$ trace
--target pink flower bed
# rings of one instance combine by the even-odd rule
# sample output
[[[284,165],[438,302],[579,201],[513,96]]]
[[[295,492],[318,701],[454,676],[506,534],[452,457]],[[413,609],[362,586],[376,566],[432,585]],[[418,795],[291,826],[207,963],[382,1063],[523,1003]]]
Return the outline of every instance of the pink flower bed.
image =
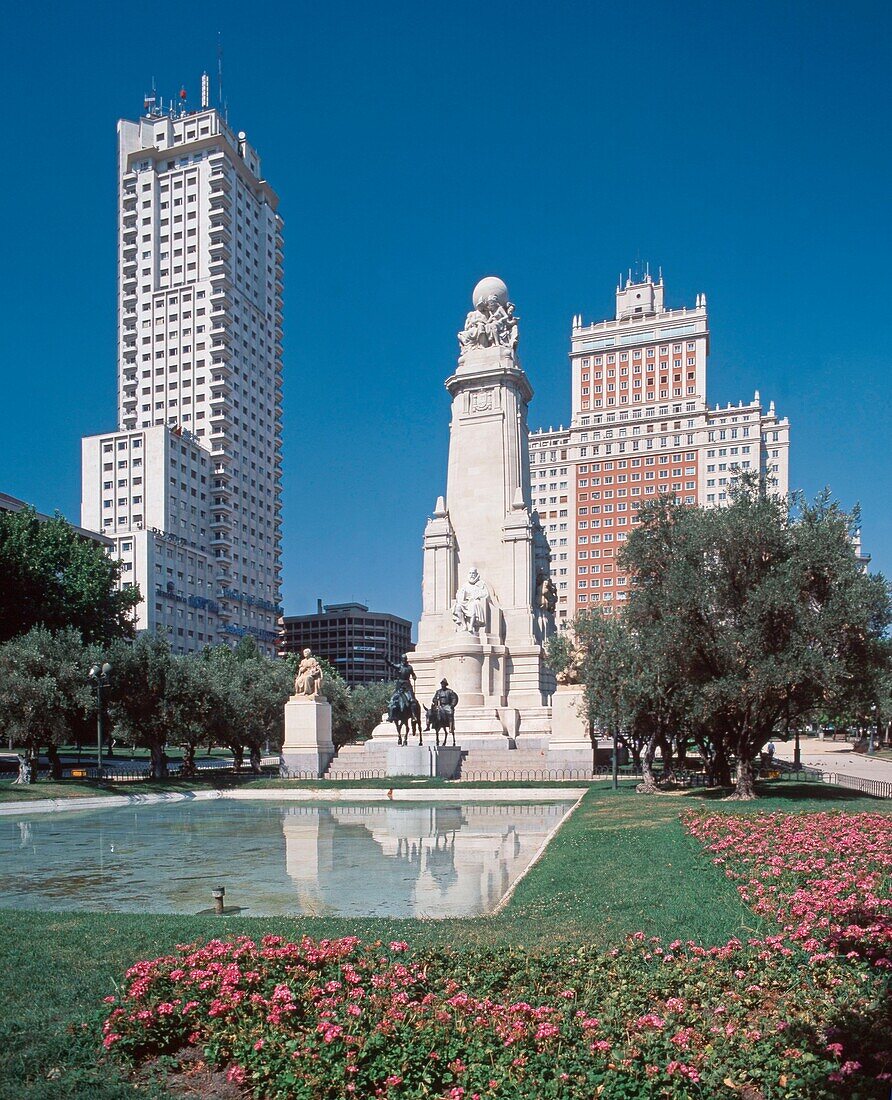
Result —
[[[876,984],[887,977],[861,963],[827,958],[810,967],[807,987],[801,983],[799,954],[779,936],[707,948],[677,941],[667,945],[638,933],[614,949],[563,948],[538,956],[513,948],[409,954],[405,942],[362,944],[356,939],[287,942],[278,936],[182,946],[176,953],[132,966],[118,998],[111,998],[103,1033],[105,1050],[134,1065],[191,1047],[254,1097],[323,1100],[350,1097],[498,1100],[721,1096],[830,1098],[844,1093],[851,1100],[886,1096],[892,1081],[892,1043]]]
[[[892,815],[873,813],[826,813],[736,815],[723,813],[684,815],[684,826],[715,856],[713,860],[737,886],[742,899],[758,913],[780,923],[786,935],[807,951],[813,963],[839,953],[868,960],[879,969],[892,969]]]

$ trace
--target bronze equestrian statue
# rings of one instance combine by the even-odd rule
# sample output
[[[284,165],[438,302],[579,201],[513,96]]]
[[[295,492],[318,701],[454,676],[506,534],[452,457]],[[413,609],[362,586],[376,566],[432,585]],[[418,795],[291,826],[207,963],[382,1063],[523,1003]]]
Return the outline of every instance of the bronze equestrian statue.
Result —
[[[419,745],[423,744],[421,722],[421,708],[415,695],[412,681],[417,678],[406,653],[399,663],[387,662],[394,672],[395,687],[388,706],[388,720],[394,723],[397,728],[399,745],[407,745],[409,732],[418,735]]]

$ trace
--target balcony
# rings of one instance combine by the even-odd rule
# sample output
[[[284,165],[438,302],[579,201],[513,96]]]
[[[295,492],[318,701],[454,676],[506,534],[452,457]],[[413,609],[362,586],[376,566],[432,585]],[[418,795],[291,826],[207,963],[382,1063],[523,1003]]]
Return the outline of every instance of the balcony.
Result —
[[[231,200],[228,194],[221,191],[210,194],[209,207],[212,216],[214,212],[221,211],[229,211],[231,208]]]

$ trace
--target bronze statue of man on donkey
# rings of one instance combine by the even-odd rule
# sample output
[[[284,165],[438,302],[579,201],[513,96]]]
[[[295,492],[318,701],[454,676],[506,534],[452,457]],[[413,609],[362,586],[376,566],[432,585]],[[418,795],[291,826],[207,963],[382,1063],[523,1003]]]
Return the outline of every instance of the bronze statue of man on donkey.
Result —
[[[455,709],[459,701],[459,697],[449,686],[447,680],[442,679],[438,690],[434,693],[431,708],[425,708],[426,716],[426,730],[435,729],[436,743],[439,747],[439,735],[442,730],[444,739],[442,744],[446,745],[448,732],[452,734],[452,743],[455,747]]]

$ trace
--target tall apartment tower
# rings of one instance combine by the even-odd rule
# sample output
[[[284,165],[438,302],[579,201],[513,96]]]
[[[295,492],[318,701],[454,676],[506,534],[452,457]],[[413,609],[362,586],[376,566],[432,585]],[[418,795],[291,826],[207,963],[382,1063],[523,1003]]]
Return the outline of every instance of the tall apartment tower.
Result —
[[[728,489],[738,472],[758,470],[774,493],[788,493],[789,422],[776,415],[774,401],[764,408],[757,390],[752,401],[712,408],[707,403],[707,365],[710,338],[705,294],[697,295],[694,308],[666,309],[662,276],[655,283],[649,274],[636,278],[631,274],[617,286],[615,318],[586,325],[580,315],[573,318],[570,349],[572,408],[569,427],[531,432],[532,497],[551,548],[553,573],[558,587],[558,619],[565,622],[578,612],[598,606],[608,611],[627,598],[628,579],[614,558],[637,522],[637,507],[659,493],[669,493],[687,504],[718,508],[727,502]]]
[[[186,652],[251,634],[266,653],[275,654],[280,603],[280,528],[282,337],[282,226],[276,194],[262,177],[260,159],[243,132],[234,132],[219,111],[208,105],[207,79],[203,77],[201,108],[161,111],[149,99],[144,117],[118,122],[119,210],[118,347],[119,429],[83,439],[82,524],[112,537],[124,566],[124,580],[140,585],[137,628],[165,635],[177,651]]]

